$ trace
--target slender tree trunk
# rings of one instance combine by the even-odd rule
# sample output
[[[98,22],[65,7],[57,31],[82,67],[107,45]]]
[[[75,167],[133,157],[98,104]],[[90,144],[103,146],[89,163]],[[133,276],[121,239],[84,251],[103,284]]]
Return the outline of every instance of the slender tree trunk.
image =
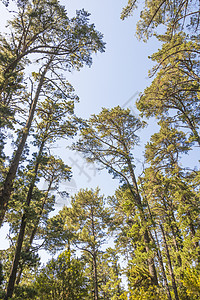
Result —
[[[93,256],[93,264],[94,280],[94,284],[95,298],[93,299],[97,300],[99,299],[98,292],[98,280],[97,269],[96,254],[95,243],[96,239],[95,228],[94,221],[93,208],[91,208],[91,217],[92,225],[91,223],[92,227],[92,234],[94,238]]]
[[[29,252],[34,239],[37,232],[37,231],[39,224],[44,208],[44,206],[48,197],[49,192],[50,192],[53,181],[53,177],[52,180],[51,180],[47,191],[46,192],[45,198],[44,198],[40,212],[35,225],[33,229],[30,237],[28,246],[25,249],[25,253],[27,253]],[[19,269],[16,281],[16,285],[18,285],[20,281],[23,270],[23,264],[22,264]],[[70,250],[69,247],[68,250]]]
[[[177,253],[177,258],[178,264],[181,268],[182,264],[182,260],[181,257],[179,253],[179,251],[182,247],[182,239],[180,231],[176,224],[177,224],[174,214],[172,205],[169,205],[170,213],[171,214],[166,216],[167,223],[168,223],[172,233],[173,238],[173,242],[175,249]],[[164,197],[163,199],[163,203],[166,213],[168,210],[168,206],[166,201]]]
[[[155,229],[155,235],[157,246],[158,246],[157,255],[160,267],[162,272],[164,283],[166,289],[168,300],[172,300],[172,299],[168,283],[165,270],[163,262],[162,255],[160,250],[160,246],[156,231]]]
[[[46,74],[49,68],[50,62],[51,64],[51,59],[50,59],[41,75],[34,99],[33,99],[28,119],[25,126],[23,130],[23,132],[18,148],[12,161],[9,170],[5,179],[3,187],[1,191],[0,192],[0,227],[1,227],[5,215],[12,190],[13,186],[13,182],[16,176],[16,174],[24,147],[26,142],[33,119],[35,111],[40,94]]]
[[[172,300],[172,299],[168,283],[165,270],[163,261],[162,256],[162,254],[160,250],[160,246],[157,234],[156,229],[154,229],[154,233],[157,246],[157,254],[158,260],[161,270],[163,276],[164,284],[166,289],[168,300]],[[153,215],[152,215],[150,206],[146,196],[145,195],[145,200],[147,205],[149,214],[151,219],[152,224],[155,226],[156,226],[156,222],[154,220]],[[153,236],[151,234],[152,240],[154,240]],[[144,191],[143,187],[142,185],[143,193]]]
[[[94,280],[94,286],[95,296],[95,300],[98,300],[99,299],[98,294],[98,285],[97,270],[96,255],[97,254],[94,254],[93,259],[93,264]]]
[[[132,181],[135,191],[135,197],[138,208],[140,212],[141,218],[144,224],[142,224],[146,227],[146,219],[142,205],[142,203],[135,175],[134,171],[132,167],[131,161],[130,160],[128,156],[127,161]],[[146,260],[148,261],[149,272],[151,276],[153,286],[154,285],[158,285],[157,271],[156,270],[154,260],[152,257],[150,257]],[[145,244],[146,252],[149,253],[150,249],[149,247],[151,242],[149,234],[148,229],[146,228],[144,234],[144,240]]]
[[[178,253],[177,258],[178,264],[181,268],[182,264],[182,260],[181,257],[179,253],[179,246],[177,240],[177,236],[174,230],[174,227],[171,223],[170,225],[171,231],[172,233],[174,246],[177,253]]]
[[[157,274],[154,262],[154,259],[150,257],[147,260],[149,268],[149,272],[151,276],[151,280],[153,285],[158,285],[158,281]],[[150,250],[150,248],[149,250],[150,240],[149,233],[146,228],[144,235],[144,240],[146,247],[145,245],[146,251],[148,254]]]
[[[162,256],[162,254],[160,250],[160,246],[157,234],[156,229],[154,229],[155,241],[151,233],[150,231],[150,235],[153,242],[157,245],[157,256],[158,260],[161,270],[164,282],[164,285],[166,289],[168,300],[172,300],[172,299],[168,283],[165,270],[163,261]],[[156,223],[151,212],[151,209],[147,198],[146,195],[145,195],[145,199],[147,206],[148,210],[152,225],[156,226]],[[143,193],[144,191],[144,195],[145,193],[143,186],[142,184]]]
[[[26,224],[26,216],[24,213],[22,219],[21,223],[20,230],[18,237],[17,244],[15,251],[15,255],[14,258],[10,275],[8,283],[7,291],[4,299],[7,300],[12,297],[14,289],[15,282],[17,270],[19,262],[21,251],[24,236]]]
[[[169,271],[171,277],[173,290],[174,290],[175,299],[178,300],[179,300],[179,299],[176,283],[174,274],[171,261],[169,250],[167,243],[165,234],[164,229],[161,223],[160,224],[160,228],[162,233],[164,245],[166,253],[168,263]]]
[[[44,146],[45,141],[43,141],[40,147],[40,149],[37,158],[34,172],[34,176],[31,182],[27,196],[26,201],[26,206],[25,211],[23,214],[20,227],[20,231],[18,236],[16,248],[12,266],[8,282],[7,290],[5,298],[5,300],[7,300],[12,297],[14,289],[16,278],[19,262],[21,254],[22,246],[24,238],[27,221],[27,211],[30,205],[31,200],[33,195],[33,190],[34,188],[39,166],[41,159],[42,153]]]

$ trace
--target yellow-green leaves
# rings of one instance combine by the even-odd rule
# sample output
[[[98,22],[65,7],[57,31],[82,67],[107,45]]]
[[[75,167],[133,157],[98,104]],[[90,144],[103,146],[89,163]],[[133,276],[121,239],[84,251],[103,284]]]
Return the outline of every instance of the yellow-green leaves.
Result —
[[[160,29],[156,28],[160,25],[162,33],[166,29],[171,34],[183,27],[188,26],[195,31],[198,27],[199,23],[199,4],[194,0],[190,1],[180,0],[177,1],[173,0],[145,0],[144,2],[140,1],[132,0],[128,0],[127,6],[122,10],[121,17],[123,19],[132,15],[133,10],[139,7],[140,11],[140,18],[137,25],[137,31],[136,31],[138,38],[146,40]]]

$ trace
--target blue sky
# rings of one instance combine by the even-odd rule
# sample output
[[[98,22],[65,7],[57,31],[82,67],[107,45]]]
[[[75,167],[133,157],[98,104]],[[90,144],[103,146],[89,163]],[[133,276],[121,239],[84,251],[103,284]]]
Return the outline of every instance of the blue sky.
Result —
[[[122,8],[126,3],[126,1],[116,1],[112,0],[108,1],[81,0],[69,1],[62,1],[69,9],[69,16],[73,15],[76,10],[83,8],[91,13],[91,21],[95,24],[97,29],[104,34],[104,39],[106,43],[106,52],[103,54],[98,54],[94,56],[93,65],[91,69],[86,68],[75,74],[69,77],[77,92],[80,97],[80,103],[77,107],[77,112],[82,116],[88,116],[92,113],[96,113],[100,111],[102,107],[112,107],[116,105],[122,105],[137,91],[143,91],[144,87],[148,85],[149,81],[147,77],[148,70],[152,67],[151,61],[147,57],[158,49],[158,43],[154,38],[147,43],[139,42],[136,38],[134,34],[138,17],[138,13],[124,21],[120,20],[120,15]]]

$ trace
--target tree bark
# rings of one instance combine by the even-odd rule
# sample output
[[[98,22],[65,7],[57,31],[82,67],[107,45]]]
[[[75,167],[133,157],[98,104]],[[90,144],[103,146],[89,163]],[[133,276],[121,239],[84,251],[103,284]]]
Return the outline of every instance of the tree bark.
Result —
[[[155,232],[156,240],[158,248],[157,253],[157,255],[160,267],[162,272],[164,283],[166,289],[168,300],[172,300],[172,299],[168,283],[165,270],[163,262],[162,255],[160,249],[160,247],[156,231]]]
[[[95,300],[98,300],[99,299],[98,294],[98,285],[97,270],[96,255],[97,254],[94,254],[93,259],[93,264],[94,280],[94,286],[95,296]]]
[[[29,242],[28,246],[25,249],[25,253],[27,253],[29,252],[34,239],[37,232],[37,229],[43,212],[45,203],[46,203],[47,198],[51,188],[53,181],[52,179],[50,183],[43,202],[42,205],[40,212],[35,225],[32,231]],[[20,281],[23,270],[23,265],[21,265],[19,269],[16,281],[16,285],[18,285]],[[68,251],[70,250],[68,247]]]
[[[176,218],[175,218],[172,205],[169,204],[170,214],[169,216],[167,213],[166,218],[166,220],[168,223],[172,233],[174,246],[177,253],[177,261],[179,266],[181,267],[182,265],[182,261],[181,257],[179,253],[179,250],[182,249],[183,246],[182,245],[183,241],[182,240],[181,233],[177,225]],[[166,213],[168,210],[168,206],[165,198],[163,196],[163,202]]]
[[[146,226],[146,217],[145,217],[141,199],[135,175],[129,156],[127,154],[127,161],[133,185],[135,189],[135,193],[133,192],[134,195],[136,199],[136,203],[140,212],[141,218],[144,224],[142,225]],[[151,257],[150,256],[147,260],[148,262],[149,272],[151,276],[152,284],[154,285],[158,285],[158,281],[156,267],[155,269],[154,259]],[[147,228],[146,227],[144,234],[144,239],[146,251],[148,254],[150,250],[149,248],[151,239],[150,241],[150,238],[149,233]]]
[[[168,282],[166,275],[166,274],[162,257],[162,254],[160,250],[160,246],[157,234],[156,229],[154,229],[155,240],[157,245],[157,254],[158,260],[161,270],[163,276],[164,284],[166,289],[168,300],[172,300],[172,299],[169,287]],[[153,216],[151,212],[151,207],[150,209],[149,203],[145,194],[145,199],[148,209],[152,224],[153,224],[155,227],[156,223],[154,220]],[[153,236],[151,235],[152,240],[154,240]],[[143,193],[144,191],[143,187],[142,185]]]
[[[164,245],[166,253],[168,264],[169,272],[171,277],[173,290],[174,290],[175,299],[178,300],[180,300],[178,294],[176,283],[176,282],[172,266],[169,250],[168,245],[167,243],[165,234],[164,229],[161,223],[160,222],[160,227],[163,238]]]
[[[15,249],[15,254],[13,262],[9,279],[8,284],[7,291],[4,299],[7,300],[12,297],[14,289],[15,282],[17,270],[20,258],[21,250],[24,236],[26,224],[26,214],[23,214],[22,220],[21,223],[20,230],[17,242],[16,251]]]
[[[93,256],[93,264],[94,280],[94,287],[95,295],[94,299],[97,300],[99,299],[98,294],[98,284],[97,267],[96,256],[95,241],[96,239],[94,223],[93,206],[91,209],[91,212],[92,230],[92,234],[94,238]]]

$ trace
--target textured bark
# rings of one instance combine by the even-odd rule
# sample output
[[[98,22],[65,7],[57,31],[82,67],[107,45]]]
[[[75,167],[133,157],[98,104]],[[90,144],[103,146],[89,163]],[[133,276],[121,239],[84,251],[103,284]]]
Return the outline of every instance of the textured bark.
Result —
[[[93,264],[94,280],[94,286],[95,296],[95,300],[98,300],[99,299],[98,294],[98,284],[97,271],[96,256],[96,254],[94,254],[93,259]]]
[[[149,270],[149,272],[151,276],[151,280],[153,285],[158,285],[158,281],[157,274],[154,262],[154,259],[150,257],[147,259]],[[144,235],[145,248],[147,253],[149,253],[150,249],[149,250],[150,240],[149,233],[146,228]]]
[[[160,227],[163,238],[164,245],[166,253],[168,264],[169,272],[171,277],[173,290],[174,290],[175,299],[178,300],[180,300],[178,294],[176,283],[176,282],[172,266],[169,250],[168,245],[167,243],[165,234],[164,229],[161,223],[160,226]]]
[[[163,262],[162,255],[160,249],[160,247],[156,231],[155,232],[156,240],[158,248],[157,253],[157,255],[159,263],[163,277],[164,283],[165,286],[168,299],[168,300],[172,300],[172,299],[168,283],[165,270]]]
[[[168,300],[172,300],[172,299],[168,283],[165,270],[163,261],[162,256],[162,254],[160,250],[160,246],[157,234],[156,229],[154,229],[155,242],[153,237],[150,231],[150,236],[152,240],[157,245],[156,249],[157,255],[158,260],[162,274],[164,282],[164,286],[165,286],[168,299]],[[147,205],[152,224],[156,225],[155,221],[154,220],[153,216],[151,212],[151,208],[150,207],[147,199],[145,195],[145,200]]]
[[[162,254],[160,250],[160,246],[157,234],[156,229],[154,229],[155,241],[156,241],[157,249],[157,256],[158,260],[161,270],[164,282],[164,286],[165,286],[168,299],[168,300],[172,300],[172,299],[169,287],[168,282],[166,275],[166,274],[162,257]],[[145,200],[147,205],[152,224],[156,225],[155,221],[154,220],[153,216],[151,212],[151,207],[150,209],[149,203],[146,196],[145,195]],[[153,236],[151,234],[151,239],[154,240]],[[142,187],[143,189],[143,186]]]
[[[16,249],[11,271],[8,283],[7,291],[4,299],[7,300],[12,297],[14,289],[16,276],[18,266],[20,258],[21,250],[24,236],[26,224],[26,215],[24,214],[22,218],[19,235],[18,237]]]
[[[166,218],[167,221],[171,230],[173,239],[173,243],[176,251],[178,253],[177,256],[177,261],[179,266],[181,267],[182,265],[182,260],[180,255],[179,252],[182,249],[183,245],[182,245],[183,243],[180,230],[179,229],[177,225],[176,218],[175,218],[172,205],[169,204],[170,211],[170,215],[167,215]],[[166,201],[163,197],[163,202],[166,213],[168,210],[168,206]]]
[[[135,194],[133,191],[136,201],[136,203],[140,212],[141,218],[144,224],[142,225],[146,226],[146,217],[145,217],[142,205],[142,203],[138,187],[134,172],[130,159],[127,154],[127,161],[133,185],[135,189]],[[153,257],[152,259],[150,256],[147,260],[149,269],[149,272],[151,276],[152,284],[154,285],[158,285],[157,271],[156,270]],[[150,249],[149,247],[151,242],[150,237],[148,230],[147,228],[144,233],[144,239],[146,252],[149,253]]]

